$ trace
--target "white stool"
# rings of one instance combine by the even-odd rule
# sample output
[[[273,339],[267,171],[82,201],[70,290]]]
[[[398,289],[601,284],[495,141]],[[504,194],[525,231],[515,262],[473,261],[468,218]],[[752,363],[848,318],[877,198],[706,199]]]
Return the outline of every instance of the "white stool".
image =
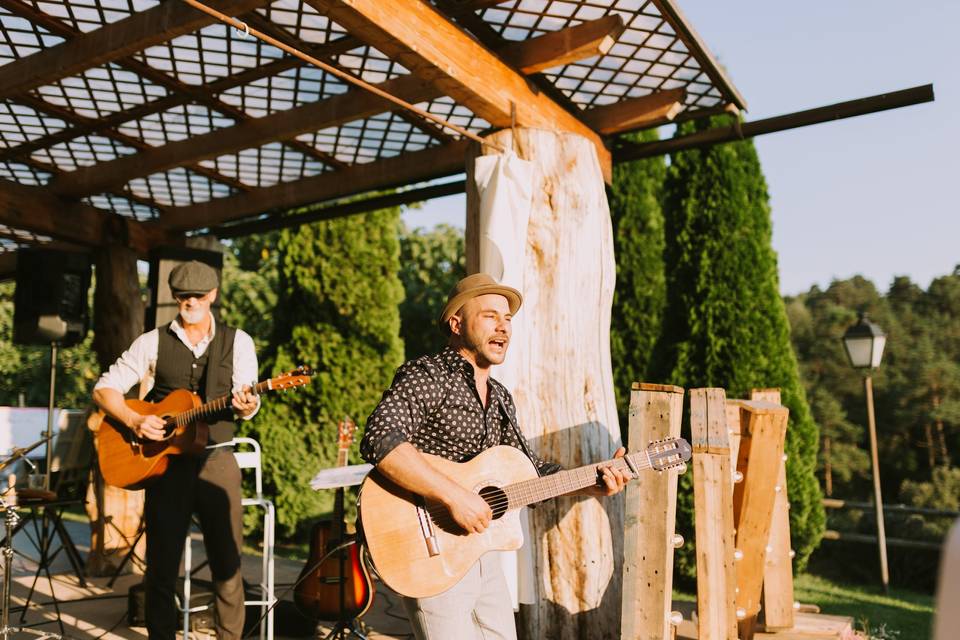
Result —
[[[274,640],[274,611],[272,607],[275,602],[274,585],[274,541],[275,511],[273,503],[262,495],[262,481],[261,447],[255,439],[239,437],[227,442],[208,446],[207,449],[228,446],[234,447],[234,454],[241,472],[246,469],[253,469],[255,478],[255,495],[251,497],[243,497],[240,504],[244,507],[254,506],[263,509],[263,522],[262,563],[260,589],[260,598],[255,600],[245,600],[244,605],[259,605],[262,617],[264,611],[270,608],[266,615],[260,622],[260,640]],[[185,640],[190,637],[190,614],[208,609],[210,605],[190,606],[191,587],[192,551],[191,538],[188,531],[185,545],[184,558],[184,588],[181,608],[184,623],[183,634]],[[242,446],[245,450],[238,450]]]

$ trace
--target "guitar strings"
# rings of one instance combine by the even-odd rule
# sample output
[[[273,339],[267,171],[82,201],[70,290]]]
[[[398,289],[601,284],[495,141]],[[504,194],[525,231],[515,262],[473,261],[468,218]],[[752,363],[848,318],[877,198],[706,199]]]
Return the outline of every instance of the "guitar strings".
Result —
[[[562,485],[566,483],[571,485],[570,492],[589,485],[578,484],[577,480],[584,478],[587,470],[592,468],[588,466],[563,472],[544,478],[535,478],[518,482],[500,488],[503,495],[487,502],[495,513],[499,510],[507,511],[511,502],[520,499],[534,498],[537,494],[537,490],[530,486],[523,485],[538,484],[540,480],[548,480],[545,484]],[[435,504],[424,509],[435,524],[442,525],[456,524],[447,508],[443,505]],[[628,471],[632,476],[636,477],[624,459],[614,459],[614,464],[619,467]],[[650,460],[643,460],[636,464],[637,470],[643,470],[651,468]],[[528,500],[519,506],[527,505],[537,500]]]

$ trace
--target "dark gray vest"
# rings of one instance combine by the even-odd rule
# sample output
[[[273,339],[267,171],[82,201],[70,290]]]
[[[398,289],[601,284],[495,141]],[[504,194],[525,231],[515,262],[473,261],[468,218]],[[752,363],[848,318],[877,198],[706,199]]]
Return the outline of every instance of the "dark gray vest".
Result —
[[[205,403],[231,393],[233,369],[233,348],[236,329],[222,324],[217,324],[214,338],[200,358],[195,358],[192,352],[173,331],[169,323],[158,328],[159,340],[154,386],[146,399],[152,402],[159,402],[175,389],[187,389],[197,394]],[[207,421],[210,427],[210,442],[215,443],[225,442],[235,437],[235,416],[230,408],[209,417]]]

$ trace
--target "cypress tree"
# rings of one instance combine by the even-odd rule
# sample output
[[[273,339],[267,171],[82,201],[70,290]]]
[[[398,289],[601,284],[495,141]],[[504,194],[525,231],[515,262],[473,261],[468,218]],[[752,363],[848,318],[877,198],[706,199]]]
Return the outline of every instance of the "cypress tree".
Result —
[[[667,293],[663,329],[652,364],[659,381],[687,387],[724,387],[729,397],[747,397],[754,387],[780,387],[783,404],[791,410],[786,446],[792,543],[798,568],[802,568],[821,537],[824,525],[821,491],[815,476],[818,435],[799,377],[797,361],[791,347],[787,314],[779,291],[776,256],[771,245],[772,230],[768,193],[756,151],[751,140],[680,152],[672,156],[665,187],[666,248],[665,259]],[[688,540],[693,540],[691,474],[685,474],[677,517]],[[681,574],[691,578],[695,574],[694,545],[685,545],[678,559]],[[681,127],[683,134],[724,123],[721,116],[711,122],[687,123]]]
[[[616,281],[611,324],[611,352],[616,399],[622,432],[626,441],[630,391],[632,382],[645,380],[653,348],[659,334],[665,300],[665,278],[663,260],[664,242],[664,224],[661,200],[666,168],[664,158],[656,157],[615,166],[609,200],[613,230],[616,262]],[[658,139],[656,131],[650,130],[627,137],[638,143]]]
[[[261,413],[251,424],[263,446],[265,477],[277,509],[278,523],[289,532],[306,519],[330,507],[333,491],[312,492],[308,482],[317,471],[335,464],[337,449],[337,422],[348,415],[360,428],[375,406],[403,358],[398,306],[404,296],[399,277],[399,208],[392,208],[368,214],[319,222],[282,232],[278,244],[278,296],[271,347],[263,366],[273,376],[302,364],[310,365],[316,372],[310,384],[280,397],[265,397]],[[350,462],[357,463],[356,442]]]
[[[463,231],[445,224],[440,224],[429,230],[418,228],[411,230],[403,228],[400,236],[401,258],[401,268],[399,275],[404,287],[405,298],[400,307],[401,321],[401,333],[405,346],[405,358],[408,360],[440,351],[446,343],[446,337],[437,327],[437,317],[444,304],[449,290],[466,275],[464,237]]]

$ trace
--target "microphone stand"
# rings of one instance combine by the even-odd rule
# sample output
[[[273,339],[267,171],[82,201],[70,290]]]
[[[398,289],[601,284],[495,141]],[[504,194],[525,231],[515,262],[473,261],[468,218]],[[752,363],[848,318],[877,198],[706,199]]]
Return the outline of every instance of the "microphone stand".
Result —
[[[13,499],[9,505],[6,498],[0,497],[0,502],[4,512],[5,541],[2,548],[3,562],[2,607],[0,611],[0,638],[7,640],[14,634],[24,632],[36,635],[45,638],[62,640],[62,636],[40,631],[27,627],[10,627],[10,616],[12,593],[12,577],[14,552],[12,542],[14,532],[21,520]]]

